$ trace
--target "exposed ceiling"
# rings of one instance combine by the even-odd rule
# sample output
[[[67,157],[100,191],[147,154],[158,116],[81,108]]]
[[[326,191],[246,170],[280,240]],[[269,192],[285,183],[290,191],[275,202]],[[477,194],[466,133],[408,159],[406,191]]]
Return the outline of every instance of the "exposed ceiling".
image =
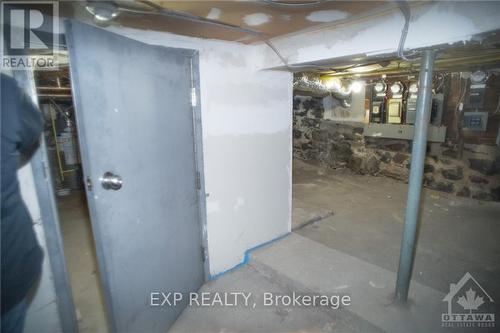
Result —
[[[373,16],[400,9],[395,1],[359,1],[355,2],[345,1],[305,0],[290,1],[286,0],[236,1],[169,1],[149,0],[127,1],[89,1],[60,2],[62,16],[83,18],[88,20],[95,17],[84,7],[92,3],[109,4],[118,11],[118,15],[104,24],[117,24],[128,27],[169,32],[182,35],[244,42],[249,43],[306,30],[319,29],[327,25],[347,24]],[[372,57],[362,54],[343,59],[338,58],[333,62],[316,62],[310,65],[304,64],[296,68],[287,68],[295,72],[313,71],[322,75],[346,77],[351,76],[366,77],[384,75],[412,74],[419,71],[419,50],[412,50],[406,55],[412,61],[404,61],[398,58],[396,54],[388,54]],[[435,46],[439,51],[436,63],[436,71],[464,71],[477,69],[500,68],[500,30],[479,35],[465,44]],[[413,1],[410,6],[419,6],[426,1]],[[232,28],[219,24],[232,26]]]
[[[484,70],[500,68],[500,31],[496,31],[481,35],[477,35],[475,40],[470,41],[466,43],[459,43],[452,45],[446,45],[433,47],[437,52],[434,64],[434,71],[440,72],[474,71],[480,69]],[[405,61],[392,55],[388,55],[381,57],[373,58],[365,57],[355,57],[342,61],[338,60],[335,64],[327,64],[317,67],[314,71],[324,76],[333,77],[363,77],[368,78],[383,75],[392,76],[417,74],[419,72],[420,64],[420,55],[419,50],[413,50],[412,56],[408,55],[411,61]]]
[[[399,8],[394,1],[348,1],[308,0],[289,1],[285,0],[237,1],[167,1],[151,0],[149,1],[117,1],[113,2],[120,8],[120,14],[113,20],[122,25],[135,28],[164,31],[182,35],[210,38],[251,43],[264,38],[268,38],[289,34],[306,29],[319,27],[333,22],[338,23],[360,18]],[[248,33],[211,24],[203,23],[194,20],[196,17],[224,23],[252,30],[263,35],[260,38]],[[61,3],[63,12],[74,11],[68,16],[75,16],[75,11],[82,11],[82,2],[68,2]],[[175,12],[186,16],[182,19],[176,16]]]

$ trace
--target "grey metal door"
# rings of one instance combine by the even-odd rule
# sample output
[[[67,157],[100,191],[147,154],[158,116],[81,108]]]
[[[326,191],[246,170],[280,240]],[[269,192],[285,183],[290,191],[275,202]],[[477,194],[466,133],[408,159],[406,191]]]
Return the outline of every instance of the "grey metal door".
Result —
[[[199,289],[204,280],[204,272],[198,197],[191,97],[192,81],[192,57],[197,54],[191,50],[167,48],[149,45],[78,22],[67,21],[66,34],[84,171],[88,183],[87,194],[110,329],[117,332],[165,332],[186,305],[187,297],[177,306],[150,306],[151,292],[180,292],[185,294]]]

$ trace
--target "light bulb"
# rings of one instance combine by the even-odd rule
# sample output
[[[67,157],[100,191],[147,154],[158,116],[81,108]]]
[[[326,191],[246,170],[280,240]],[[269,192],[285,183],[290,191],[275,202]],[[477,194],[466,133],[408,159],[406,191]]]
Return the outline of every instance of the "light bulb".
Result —
[[[351,84],[351,91],[355,93],[359,93],[361,90],[363,86],[363,82],[359,81],[353,81]]]

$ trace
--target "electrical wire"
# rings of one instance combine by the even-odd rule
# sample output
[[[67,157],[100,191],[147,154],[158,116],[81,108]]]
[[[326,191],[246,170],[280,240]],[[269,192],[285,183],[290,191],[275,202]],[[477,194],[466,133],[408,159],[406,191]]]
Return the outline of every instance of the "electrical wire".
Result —
[[[446,77],[448,74],[449,73],[444,73],[439,75],[438,74],[437,79],[441,81],[437,84],[435,89],[436,93],[443,87]]]
[[[407,36],[409,28],[410,21],[411,15],[411,11],[409,5],[407,1],[397,1],[397,2],[402,13],[405,19],[405,23],[403,28],[398,46],[397,53],[398,57],[406,61],[410,61],[404,54],[404,46]]]
[[[461,78],[460,89],[461,94],[456,107],[457,112],[459,108],[461,103],[463,102],[467,89],[467,79],[463,80],[464,82],[463,89],[462,88],[462,80]],[[463,90],[463,92],[461,91]]]
[[[63,110],[60,106],[53,98],[49,98],[50,103],[55,107],[56,112],[58,112],[65,120],[67,124],[71,124],[72,122],[68,113],[69,110],[73,109],[73,106],[71,105],[65,109]]]
[[[492,116],[496,115],[500,113],[500,94],[498,97],[498,101],[497,106],[495,110],[492,114]]]
[[[465,96],[467,89],[467,84],[468,80],[467,79],[463,80],[461,76],[460,77],[460,82],[459,99],[455,108],[455,113],[457,124],[456,122],[457,131],[457,135],[456,140],[459,141],[461,136],[462,136],[462,124],[463,114],[462,110],[459,110],[462,102]],[[462,86],[462,81],[464,81],[463,87]]]

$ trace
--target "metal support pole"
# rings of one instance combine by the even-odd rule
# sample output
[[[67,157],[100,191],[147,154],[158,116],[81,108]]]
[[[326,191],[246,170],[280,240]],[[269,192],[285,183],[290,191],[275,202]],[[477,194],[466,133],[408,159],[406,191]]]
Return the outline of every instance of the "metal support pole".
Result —
[[[424,166],[425,160],[428,126],[430,119],[432,96],[432,81],[435,55],[435,51],[431,50],[425,50],[421,62],[419,78],[419,85],[414,134],[412,148],[411,167],[410,171],[404,229],[402,239],[399,266],[396,287],[396,296],[397,300],[404,303],[407,300],[413,265],[414,253],[417,229]]]

